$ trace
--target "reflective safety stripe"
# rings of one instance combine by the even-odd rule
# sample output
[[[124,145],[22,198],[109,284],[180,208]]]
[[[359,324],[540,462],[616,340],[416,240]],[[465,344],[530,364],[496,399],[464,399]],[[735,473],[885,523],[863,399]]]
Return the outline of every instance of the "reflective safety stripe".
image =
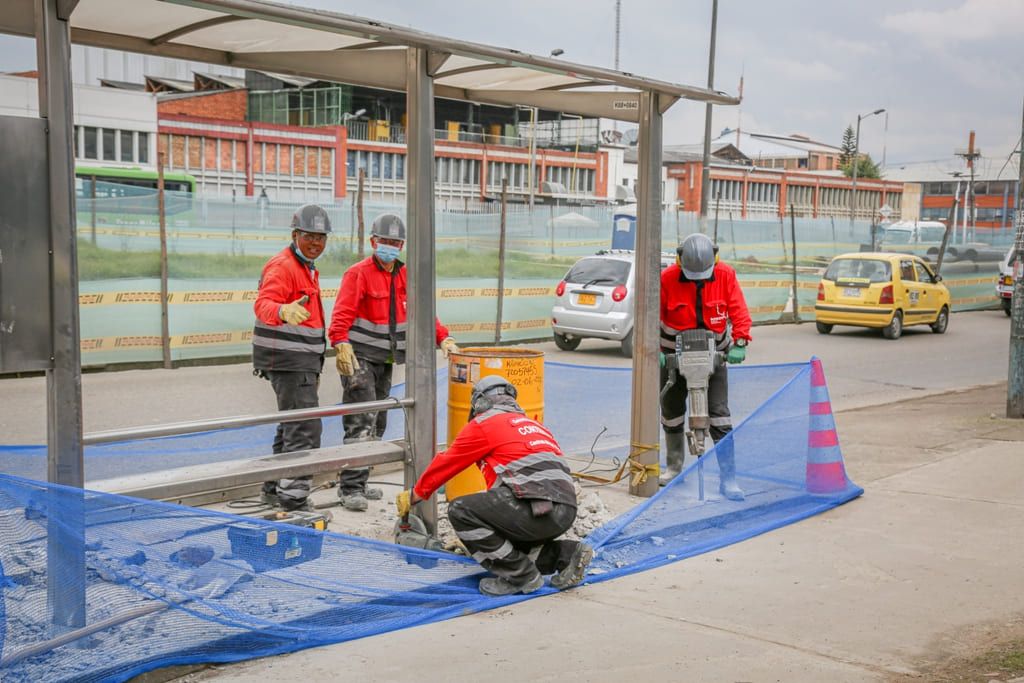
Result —
[[[533,482],[537,482],[545,480],[563,480],[572,483],[572,478],[567,472],[561,469],[548,469],[527,474],[512,474],[506,473],[500,476],[506,484],[512,484],[521,486]]]
[[[486,560],[502,559],[514,552],[514,547],[506,540],[498,549],[492,552],[476,552],[472,554],[473,559],[480,563]]]
[[[269,325],[260,321],[256,321],[254,328],[275,332],[302,336],[320,339],[324,338],[325,331],[324,328],[316,328],[305,326],[287,324],[283,323],[279,325]]]
[[[356,317],[351,326],[360,328],[368,332],[386,335],[390,332],[388,323],[374,323],[364,318]],[[400,322],[395,325],[395,331],[403,333],[407,330],[408,322]]]
[[[494,533],[491,529],[481,528],[475,528],[477,529],[459,530],[455,530],[458,537],[465,541],[478,541],[494,535]]]
[[[710,417],[709,422],[710,426],[721,427],[732,427],[731,417]]]
[[[493,468],[496,473],[502,473],[510,469],[518,470],[535,465],[552,461],[552,458],[558,458],[550,453],[537,453],[525,456],[505,465],[497,465]]]
[[[661,422],[663,426],[668,427],[677,427],[683,424],[685,419],[685,415],[681,415],[675,418],[668,418],[662,417]]]
[[[319,355],[324,353],[326,345],[323,341],[314,344],[290,341],[253,335],[252,342],[254,346],[264,347],[269,349],[302,353],[311,353]]]

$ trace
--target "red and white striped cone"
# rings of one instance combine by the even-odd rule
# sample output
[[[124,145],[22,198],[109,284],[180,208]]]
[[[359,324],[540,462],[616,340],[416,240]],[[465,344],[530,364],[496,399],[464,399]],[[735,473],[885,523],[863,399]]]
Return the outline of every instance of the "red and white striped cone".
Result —
[[[848,484],[824,373],[820,359],[813,357],[810,362],[811,368],[809,415],[808,450],[806,470],[806,487],[809,493],[822,494],[838,493],[845,490]]]

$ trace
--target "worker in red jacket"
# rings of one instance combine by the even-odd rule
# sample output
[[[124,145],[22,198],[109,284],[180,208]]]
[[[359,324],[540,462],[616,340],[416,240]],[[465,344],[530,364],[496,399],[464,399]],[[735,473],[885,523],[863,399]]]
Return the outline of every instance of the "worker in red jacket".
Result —
[[[254,306],[256,321],[252,337],[254,373],[269,380],[275,392],[279,410],[318,407],[318,389],[326,345],[324,309],[315,261],[324,250],[331,226],[326,210],[309,203],[295,212],[291,224],[292,243],[269,260],[263,269]],[[321,443],[322,424],[320,419],[278,424],[272,453],[282,453],[319,448]],[[263,483],[263,501],[288,509],[309,508],[310,477],[300,477]]]
[[[555,438],[544,426],[527,417],[516,401],[516,388],[501,376],[491,375],[481,378],[472,389],[470,418],[447,451],[437,454],[411,490],[400,492],[395,504],[400,517],[409,514],[411,506],[430,497],[453,476],[474,464],[480,468],[489,488],[484,492],[462,496],[448,503],[448,516],[455,532],[473,558],[496,576],[482,579],[478,587],[483,594],[495,596],[534,592],[543,586],[543,575],[555,573],[550,584],[560,590],[579,584],[594,553],[590,547],[578,541],[554,540],[571,527],[578,511],[574,483]]]
[[[393,365],[405,363],[406,345],[407,272],[404,264],[398,257],[406,240],[406,228],[401,218],[393,214],[382,214],[374,220],[371,230],[372,255],[349,268],[343,277],[334,306],[328,336],[336,352],[336,363],[343,389],[343,402],[350,403],[384,399],[390,395]],[[340,475],[339,494],[343,508],[360,512],[367,509],[367,499],[379,499],[382,495],[380,489],[366,487],[369,469],[344,470]],[[381,439],[386,427],[387,411],[343,416],[344,443]],[[447,328],[435,319],[436,342],[446,357],[458,349]]]
[[[688,236],[677,249],[677,263],[662,271],[660,296],[661,348],[663,354],[674,353],[677,334],[682,331],[696,329],[707,329],[715,332],[716,346],[730,364],[743,363],[750,340],[751,320],[744,297],[733,268],[718,261],[717,249],[709,237],[699,233]],[[710,434],[715,443],[720,473],[720,493],[729,500],[743,500],[744,494],[736,483],[733,439],[722,440],[732,429],[728,400],[728,380],[727,365],[721,364],[710,377],[708,385],[708,412],[710,419]],[[687,389],[685,380],[681,375],[664,396],[661,403],[662,423],[666,438],[668,477],[675,477],[684,467],[684,438]],[[669,378],[669,370],[662,363],[661,384],[663,389]]]

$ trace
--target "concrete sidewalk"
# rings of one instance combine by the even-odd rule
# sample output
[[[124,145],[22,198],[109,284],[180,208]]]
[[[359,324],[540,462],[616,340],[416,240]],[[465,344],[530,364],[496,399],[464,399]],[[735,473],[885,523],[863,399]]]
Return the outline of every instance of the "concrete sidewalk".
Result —
[[[211,669],[184,677],[189,681],[339,680],[382,681],[411,680],[605,681],[627,677],[649,681],[873,681],[921,671],[928,663],[984,644],[975,635],[1024,615],[1024,422],[1001,419],[1007,390],[1001,385],[837,413],[837,423],[850,477],[867,490],[864,496],[835,510],[717,551],[646,572],[501,609],[347,643]]]

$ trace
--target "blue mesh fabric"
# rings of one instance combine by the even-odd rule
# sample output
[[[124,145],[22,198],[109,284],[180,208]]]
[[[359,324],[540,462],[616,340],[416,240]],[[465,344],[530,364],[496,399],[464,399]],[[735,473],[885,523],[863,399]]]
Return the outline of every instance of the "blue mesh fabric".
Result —
[[[61,487],[6,474],[0,475],[0,679],[7,681],[121,681],[148,670],[173,664],[233,661],[339,642],[509,604],[529,597],[485,598],[476,589],[483,570],[466,558],[204,510]],[[824,381],[812,386],[814,364],[738,368],[730,375],[736,427],[732,433],[738,481],[747,496],[743,502],[726,501],[718,492],[718,469],[715,448],[655,496],[596,531],[588,539],[598,550],[587,581],[596,582],[655,567],[748,538],[828,509],[863,493],[845,477],[838,448],[828,445],[835,436]],[[609,453],[628,430],[629,371],[548,366],[548,422],[566,442],[589,444],[605,425]],[[84,577],[71,566],[58,564],[52,590],[65,595],[85,588],[85,623],[59,629],[51,625],[47,556],[50,537],[63,558],[73,558],[78,551],[85,559]],[[547,586],[533,597],[554,591]],[[813,471],[816,484],[807,489]]]

